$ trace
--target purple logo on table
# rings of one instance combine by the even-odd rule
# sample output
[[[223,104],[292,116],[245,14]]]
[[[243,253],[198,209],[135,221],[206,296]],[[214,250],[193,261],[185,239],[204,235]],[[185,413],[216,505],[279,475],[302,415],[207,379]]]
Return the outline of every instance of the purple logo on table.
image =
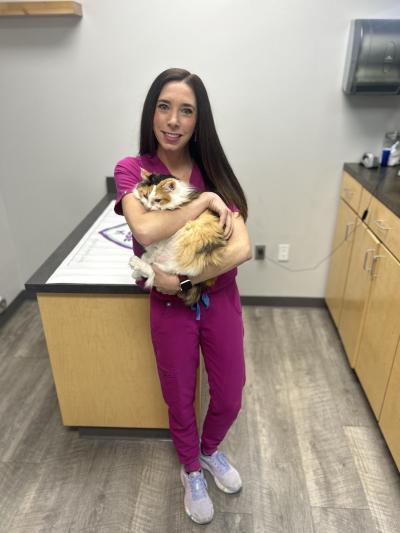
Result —
[[[132,234],[129,228],[128,224],[124,223],[99,231],[99,232],[103,237],[112,242],[116,244],[125,248],[132,249]]]

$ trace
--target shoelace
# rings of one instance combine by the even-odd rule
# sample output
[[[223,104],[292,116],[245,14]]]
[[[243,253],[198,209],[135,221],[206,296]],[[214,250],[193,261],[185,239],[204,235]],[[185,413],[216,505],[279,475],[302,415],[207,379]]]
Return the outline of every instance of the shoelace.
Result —
[[[212,457],[211,455],[210,459],[213,465],[219,472],[224,473],[228,470],[229,470],[230,466],[224,453],[219,451],[214,455]]]
[[[207,483],[204,477],[200,474],[193,475],[195,476],[190,475],[188,476],[192,497],[194,501],[201,499],[205,497],[207,493],[206,488],[207,490]]]

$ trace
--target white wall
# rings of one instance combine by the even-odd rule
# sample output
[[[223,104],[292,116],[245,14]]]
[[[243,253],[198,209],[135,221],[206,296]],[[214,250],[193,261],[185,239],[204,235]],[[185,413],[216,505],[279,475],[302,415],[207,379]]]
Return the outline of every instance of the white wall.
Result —
[[[248,224],[254,244],[267,243],[267,253],[275,260],[277,243],[291,243],[291,261],[282,265],[293,270],[313,266],[331,250],[343,161],[357,161],[364,151],[380,152],[384,131],[400,127],[400,97],[345,97],[341,88],[350,19],[357,18],[400,18],[399,0],[320,0],[269,0],[204,0],[199,2],[184,0],[133,2],[129,0],[83,0],[84,17],[79,21],[64,18],[0,19],[0,142],[0,177],[9,228],[0,232],[0,252],[2,260],[12,238],[22,278],[13,270],[1,269],[0,292],[3,286],[20,287],[105,193],[105,175],[111,175],[116,161],[127,154],[137,154],[139,121],[142,103],[152,80],[162,70],[176,65],[200,74],[208,89],[221,141],[248,197],[250,212]],[[262,263],[253,261],[240,267],[239,281],[242,294],[323,297],[328,261],[313,271],[289,272],[269,261]]]
[[[0,297],[5,298],[9,305],[21,290],[23,283],[21,276],[11,229],[8,222],[8,217],[0,187]]]

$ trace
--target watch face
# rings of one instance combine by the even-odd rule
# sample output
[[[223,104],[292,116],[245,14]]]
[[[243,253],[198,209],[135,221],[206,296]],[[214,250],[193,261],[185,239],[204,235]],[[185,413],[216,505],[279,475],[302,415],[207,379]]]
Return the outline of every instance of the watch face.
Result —
[[[190,280],[188,279],[181,282],[180,285],[182,291],[185,292],[190,289],[192,288],[192,284]]]

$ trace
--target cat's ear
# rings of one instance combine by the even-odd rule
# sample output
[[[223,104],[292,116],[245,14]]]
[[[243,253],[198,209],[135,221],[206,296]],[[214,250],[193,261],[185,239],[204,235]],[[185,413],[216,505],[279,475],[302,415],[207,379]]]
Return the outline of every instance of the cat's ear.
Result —
[[[176,186],[176,184],[175,180],[169,180],[164,184],[162,185],[162,189],[167,192],[170,192],[175,190]]]
[[[152,174],[153,173],[149,172],[141,167],[140,166],[141,174],[141,178],[144,180],[148,180]]]

